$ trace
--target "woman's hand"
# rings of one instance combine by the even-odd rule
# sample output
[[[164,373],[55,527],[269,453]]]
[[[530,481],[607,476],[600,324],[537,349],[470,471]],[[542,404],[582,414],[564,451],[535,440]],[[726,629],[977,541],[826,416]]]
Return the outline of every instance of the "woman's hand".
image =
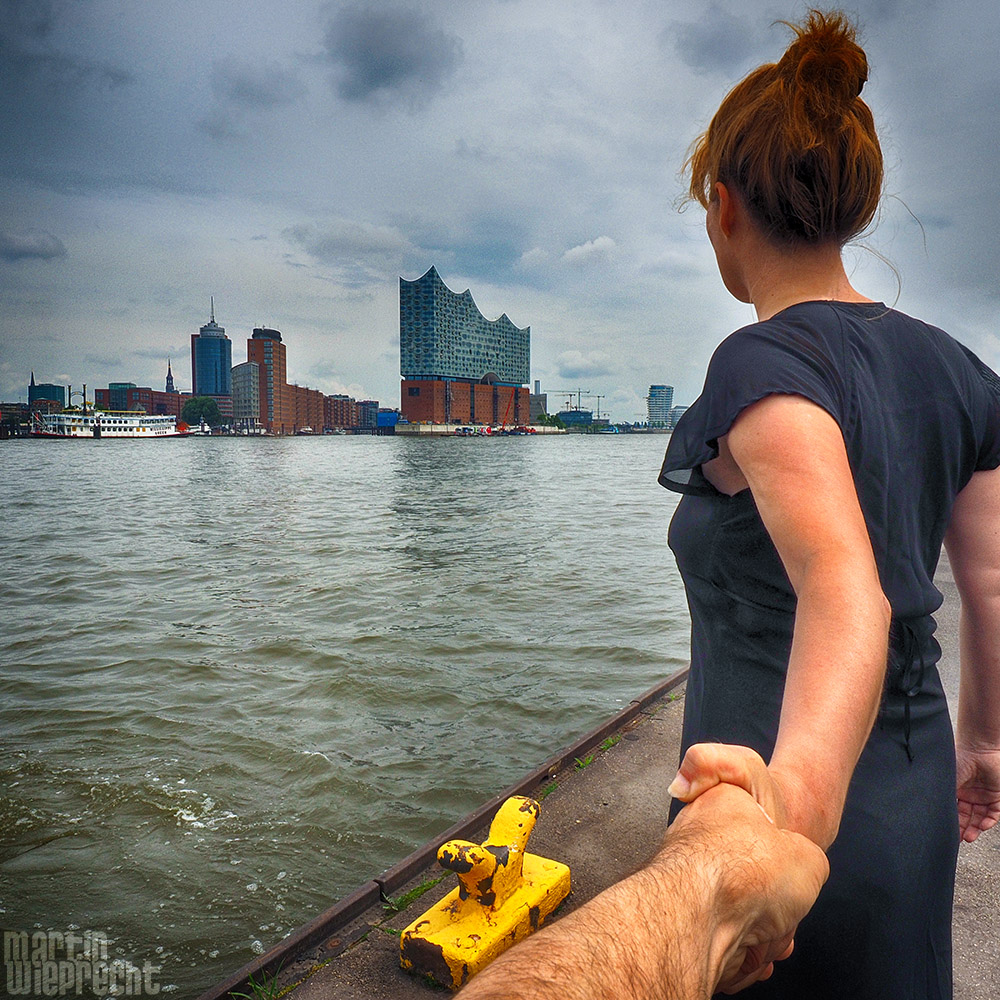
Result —
[[[959,825],[961,840],[972,843],[983,832],[994,826],[1000,819],[1000,749],[980,750],[959,746],[956,751],[957,795]]]
[[[694,801],[699,795],[718,784],[730,784],[742,788],[751,795],[767,816],[780,829],[786,829],[788,818],[784,792],[758,753],[746,746],[712,743],[692,745],[686,752],[676,776],[668,789],[671,796],[687,803]]]

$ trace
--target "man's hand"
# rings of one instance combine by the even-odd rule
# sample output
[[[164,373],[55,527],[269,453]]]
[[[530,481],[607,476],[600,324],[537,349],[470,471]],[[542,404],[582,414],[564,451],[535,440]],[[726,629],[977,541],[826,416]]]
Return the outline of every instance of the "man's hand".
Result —
[[[716,966],[709,970],[718,991],[733,993],[771,975],[774,962],[790,955],[795,927],[812,906],[830,870],[824,852],[804,836],[777,828],[751,796],[730,784],[719,784],[705,791],[680,814],[668,833],[665,850],[686,844],[692,836],[715,852],[717,885],[711,909],[727,947],[721,956],[713,956]]]

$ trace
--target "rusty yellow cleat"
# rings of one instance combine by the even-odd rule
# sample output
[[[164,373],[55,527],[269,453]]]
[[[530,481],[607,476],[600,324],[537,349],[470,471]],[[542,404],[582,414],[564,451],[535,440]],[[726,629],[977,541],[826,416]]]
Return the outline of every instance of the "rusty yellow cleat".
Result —
[[[401,934],[401,964],[404,969],[429,976],[440,984],[457,989],[509,947],[535,930],[570,892],[570,871],[567,865],[524,852],[541,807],[532,798],[517,796],[507,799],[493,819],[487,841],[481,845],[463,841],[449,841],[438,850],[440,866],[458,873],[459,886],[408,926]]]

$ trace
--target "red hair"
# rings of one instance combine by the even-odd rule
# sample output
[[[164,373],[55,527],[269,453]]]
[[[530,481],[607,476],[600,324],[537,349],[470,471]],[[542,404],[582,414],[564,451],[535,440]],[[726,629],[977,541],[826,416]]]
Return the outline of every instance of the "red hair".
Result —
[[[856,41],[856,29],[844,13],[812,10],[801,25],[788,24],[797,35],[779,62],[758,67],[733,88],[723,101],[705,133],[696,140],[685,166],[691,173],[690,196],[707,208],[717,180],[735,189],[766,236],[779,244],[843,244],[863,231],[873,218],[880,198],[883,174],[882,155],[870,109],[859,95],[868,75],[867,57]]]

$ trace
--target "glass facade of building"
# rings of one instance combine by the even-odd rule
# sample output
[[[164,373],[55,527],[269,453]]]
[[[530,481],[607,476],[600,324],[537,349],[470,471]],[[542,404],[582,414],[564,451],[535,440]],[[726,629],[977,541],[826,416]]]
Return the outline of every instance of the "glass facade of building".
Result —
[[[456,295],[445,284],[432,266],[423,276],[413,281],[400,278],[400,330],[401,374],[405,379],[450,379],[478,381],[490,375],[490,381],[523,386],[529,379],[530,349],[530,327],[517,328],[505,314],[492,321],[486,319],[476,305],[469,290]]]
[[[259,365],[252,360],[232,367],[232,380],[233,416],[238,428],[256,429],[260,423],[260,388]]]
[[[48,400],[56,402],[65,408],[66,402],[66,389],[63,385],[46,383],[35,383],[33,370],[28,388],[28,406],[38,400]]]
[[[129,409],[129,390],[138,388],[136,384],[132,382],[125,382],[123,383],[109,383],[109,390],[108,401],[110,410],[124,411]]]
[[[648,423],[652,426],[660,426],[667,427],[672,425],[670,413],[673,405],[673,387],[669,385],[650,385],[647,400]]]
[[[232,345],[223,328],[214,321],[214,311],[211,321],[200,328],[199,334],[191,335],[191,347],[193,394],[197,396],[231,396]]]

